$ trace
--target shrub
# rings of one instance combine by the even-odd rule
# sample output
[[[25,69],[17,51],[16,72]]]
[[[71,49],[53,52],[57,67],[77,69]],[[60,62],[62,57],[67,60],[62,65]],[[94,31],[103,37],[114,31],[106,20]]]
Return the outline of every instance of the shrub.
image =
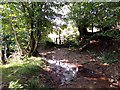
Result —
[[[77,47],[79,42],[78,42],[77,38],[78,39],[77,35],[76,37],[71,36],[67,36],[65,41],[64,44],[71,47]]]

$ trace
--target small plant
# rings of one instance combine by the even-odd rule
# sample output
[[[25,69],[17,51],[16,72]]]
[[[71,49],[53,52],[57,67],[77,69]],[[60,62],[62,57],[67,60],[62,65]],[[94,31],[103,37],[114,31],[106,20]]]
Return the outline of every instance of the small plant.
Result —
[[[13,81],[9,82],[9,87],[11,90],[15,90],[22,89],[24,87],[22,85],[18,83],[19,81],[18,79],[17,81]]]

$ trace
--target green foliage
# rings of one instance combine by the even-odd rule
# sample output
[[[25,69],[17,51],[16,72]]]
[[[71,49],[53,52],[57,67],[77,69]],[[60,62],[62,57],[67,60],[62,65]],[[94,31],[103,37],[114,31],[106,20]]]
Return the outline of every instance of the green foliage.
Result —
[[[23,14],[20,9],[21,8],[16,7],[20,5],[17,3],[6,3],[2,4],[3,7],[1,15],[2,13],[2,30],[3,30],[2,34],[5,36],[10,36],[9,38],[9,42],[13,42],[8,44],[9,43],[7,43],[10,47],[10,49],[14,49],[14,50],[16,49],[17,50],[18,47],[22,48],[22,49],[26,47],[24,46],[26,46],[28,41],[26,31],[28,34],[28,31],[24,28],[28,28],[28,25],[26,25],[27,23],[26,24],[23,16]],[[17,48],[15,46],[17,45],[18,46]]]
[[[104,32],[104,35],[115,38],[116,40],[120,41],[120,33],[119,35],[120,31],[118,30],[111,30]]]
[[[69,18],[75,21],[76,23],[76,25],[80,25],[81,27],[84,26],[89,27],[87,26],[92,26],[93,23],[93,26],[110,26],[114,24],[115,24],[115,22],[120,20],[119,15],[120,11],[120,7],[119,4],[120,2],[95,2],[96,3],[90,2],[81,2],[79,3],[75,2],[77,3],[72,3],[70,6],[71,13],[70,11],[69,16]]]
[[[50,39],[47,35],[43,35],[45,36],[42,36],[40,41],[39,46],[43,48],[46,48],[46,41],[53,42],[51,38]]]
[[[112,30],[106,30],[108,31],[98,33],[92,36],[91,38],[93,38],[95,36],[106,36],[114,38],[116,41],[120,42],[120,33],[119,35],[120,31],[118,30],[110,29]]]
[[[29,64],[27,65],[23,65],[22,68],[21,68],[15,71],[17,72],[14,73],[17,73],[21,75],[25,75],[28,76],[33,75],[37,72],[39,72],[39,67],[33,64]]]
[[[42,36],[47,36],[53,29],[52,30],[53,21],[55,18],[61,16],[61,15],[56,13],[52,8],[59,9],[65,4],[59,3],[60,4],[55,3],[37,2],[23,2],[17,3],[11,2],[13,3],[4,3],[0,5],[3,6],[2,11],[0,13],[2,17],[2,28],[3,30],[2,35],[12,35],[12,38],[11,36],[10,41],[13,41],[17,47],[14,47],[19,51],[26,50],[25,52],[31,53],[30,54],[30,55],[35,52],[36,52],[36,47],[37,49],[38,43],[39,43]]]
[[[38,58],[33,57],[29,58],[24,58],[23,60],[19,60],[19,58],[16,63],[15,60],[11,60],[11,62],[9,64],[3,65],[0,66],[0,69],[2,69],[2,83],[3,81],[5,85],[8,85],[9,83],[9,88],[11,88],[13,90],[17,90],[21,88],[25,89],[32,88],[34,87],[32,86],[36,86],[35,85],[43,88],[44,86],[44,85],[43,81],[39,81],[38,76],[39,78],[39,74],[40,74],[43,67],[44,67],[44,63],[41,58]],[[33,81],[35,80],[35,82],[31,82]]]
[[[12,90],[18,90],[23,88],[23,87],[20,83],[19,85],[19,81],[18,83],[19,80],[16,81],[10,81],[9,83],[9,87],[7,88],[10,88]]]
[[[71,36],[64,37],[66,38],[65,45],[72,47],[77,47],[78,45],[77,36],[73,37],[75,36],[69,35]]]

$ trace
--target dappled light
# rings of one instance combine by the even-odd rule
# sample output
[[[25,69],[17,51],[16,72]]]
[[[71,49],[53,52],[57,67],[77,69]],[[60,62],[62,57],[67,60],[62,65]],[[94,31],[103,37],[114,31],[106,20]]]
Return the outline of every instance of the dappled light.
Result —
[[[56,85],[60,87],[70,87],[70,85],[73,86],[69,83],[73,82],[75,83],[77,79],[78,81],[80,77],[81,78],[85,79],[86,83],[89,81],[90,81],[96,84],[92,85],[92,86],[96,85],[101,86],[107,85],[104,87],[119,87],[119,85],[117,86],[113,85],[113,83],[109,80],[113,80],[114,82],[114,79],[108,75],[104,74],[106,69],[106,73],[107,71],[108,66],[109,68],[109,64],[105,63],[101,63],[97,61],[95,57],[89,51],[87,55],[85,55],[81,53],[81,56],[78,56],[79,51],[78,53],[77,49],[73,50],[72,48],[55,48],[54,50],[53,48],[51,52],[56,52],[54,53],[50,53],[50,51],[42,51],[47,54],[44,56],[43,54],[43,59],[44,59],[48,66],[43,70],[46,70],[48,72],[53,73],[51,77],[54,81],[55,80],[53,84],[51,85]],[[75,58],[80,59],[78,63],[78,60],[76,63]],[[68,55],[70,56],[66,56],[66,53],[70,54]],[[115,82],[116,84],[119,82]],[[81,61],[84,60],[84,62]],[[103,82],[102,83],[102,84],[99,83]],[[77,58],[76,56],[77,54]],[[70,57],[71,55],[71,59]],[[75,73],[72,73],[73,72]]]
[[[26,86],[22,83],[20,83],[24,81],[25,82],[27,86],[25,87],[28,88],[29,86],[29,82],[25,80],[30,80],[30,78],[34,77],[38,77],[36,76],[40,74],[38,73],[43,69],[41,68],[45,66],[44,65],[41,59],[40,59],[33,57],[34,58],[29,58],[29,60],[22,61],[22,63],[16,64],[12,64],[12,61],[11,64],[6,65],[2,66],[0,66],[1,69],[2,67],[2,73],[3,71],[2,75],[3,81],[2,80],[3,85],[4,87],[4,85],[11,81],[11,84],[9,83],[9,87],[12,88],[16,88],[11,86],[12,82],[12,81],[19,80],[19,82],[17,81],[18,84],[22,85],[21,87]]]
[[[0,45],[0,90],[36,90],[47,89],[51,88],[55,90],[59,88],[64,89],[62,88],[70,89],[70,88],[74,89],[78,88],[79,89],[95,90],[100,89],[120,89],[120,17],[120,1],[114,2],[111,1],[107,2],[94,2],[91,0],[88,2],[76,2],[50,1],[48,0],[44,2],[37,2],[29,1],[16,3],[12,1],[9,3],[4,1],[0,5],[0,28]]]

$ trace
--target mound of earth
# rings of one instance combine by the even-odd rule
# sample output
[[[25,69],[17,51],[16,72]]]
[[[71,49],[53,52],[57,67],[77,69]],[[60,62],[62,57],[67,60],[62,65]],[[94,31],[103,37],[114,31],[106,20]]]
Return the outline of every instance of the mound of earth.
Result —
[[[92,37],[90,41],[82,48],[82,50],[86,50],[98,52],[110,52],[118,50],[119,46],[118,40],[117,42],[114,38],[107,36],[95,36],[93,37]]]

